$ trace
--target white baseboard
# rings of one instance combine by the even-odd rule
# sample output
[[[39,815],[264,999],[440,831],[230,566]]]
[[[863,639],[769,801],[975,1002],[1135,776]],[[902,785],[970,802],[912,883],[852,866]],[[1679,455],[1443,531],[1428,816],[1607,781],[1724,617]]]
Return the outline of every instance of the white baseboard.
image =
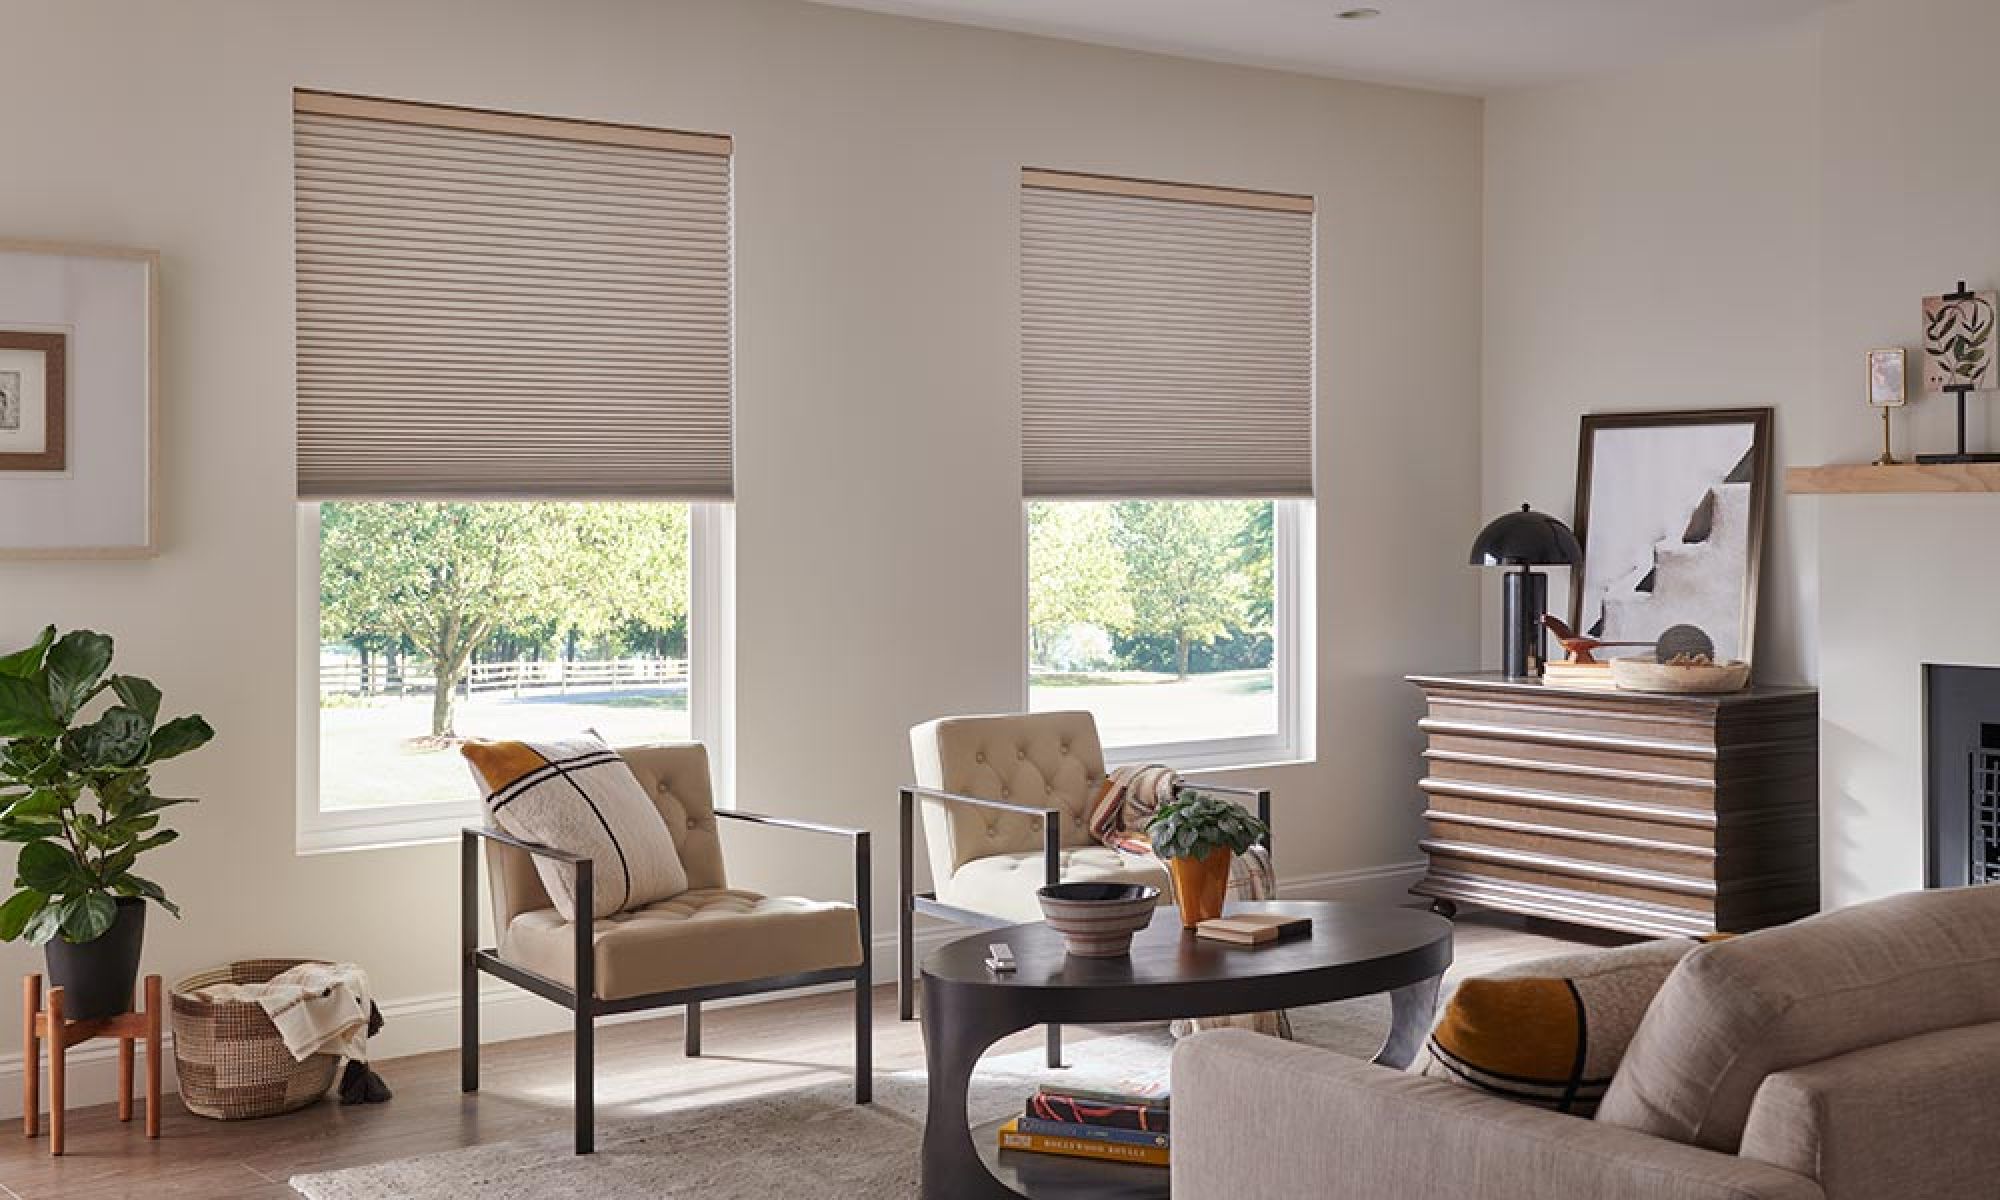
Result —
[[[454,991],[380,1001],[385,1025],[370,1047],[377,1061],[455,1049],[459,1039],[459,995]],[[1426,864],[1416,861],[1388,866],[1283,879],[1279,894],[1286,899],[1391,903],[1407,898],[1408,888],[1422,877]],[[482,1045],[563,1032],[572,1027],[568,1011],[516,987],[490,985],[483,990],[480,1009]],[[71,1109],[108,1103],[116,1098],[116,1044],[104,1041],[87,1043],[68,1054],[66,1088]],[[0,1055],[0,1120],[21,1116],[22,1055]],[[964,928],[920,919],[915,938],[919,957],[967,932]],[[874,978],[878,984],[894,983],[897,958],[896,937],[891,933],[873,939]],[[170,1032],[164,1037],[163,1091],[173,1092],[177,1087]],[[803,990],[709,1002],[705,1007],[717,1009],[807,993]],[[601,1018],[599,1024],[678,1017],[677,1009]],[[395,1084],[393,1066],[384,1072],[392,1088]],[[832,991],[846,985],[834,984],[811,991]]]

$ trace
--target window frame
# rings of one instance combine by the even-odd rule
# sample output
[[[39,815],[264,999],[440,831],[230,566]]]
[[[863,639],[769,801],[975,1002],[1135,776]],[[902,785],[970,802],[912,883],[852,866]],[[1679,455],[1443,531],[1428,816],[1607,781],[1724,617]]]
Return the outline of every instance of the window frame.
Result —
[[[1301,498],[1273,499],[1273,689],[1277,704],[1277,728],[1272,734],[1127,745],[1103,744],[1107,766],[1164,763],[1184,771],[1262,766],[1309,761],[1312,752],[1307,733],[1312,666],[1311,603],[1313,501]],[[1022,611],[1020,712],[1031,712],[1032,665],[1027,617],[1032,574],[1028,560],[1028,504],[1037,503],[1103,502],[1103,497],[1079,501],[1024,499],[1021,512]]]
[[[319,805],[320,726],[319,667],[320,528],[318,502],[298,504],[298,575],[296,849],[300,855],[455,841],[464,825],[482,821],[481,805],[469,778],[463,803],[390,805],[375,808],[325,811]],[[694,502],[689,504],[689,709],[692,738],[708,746],[717,806],[733,808],[733,629],[734,505],[722,502]]]

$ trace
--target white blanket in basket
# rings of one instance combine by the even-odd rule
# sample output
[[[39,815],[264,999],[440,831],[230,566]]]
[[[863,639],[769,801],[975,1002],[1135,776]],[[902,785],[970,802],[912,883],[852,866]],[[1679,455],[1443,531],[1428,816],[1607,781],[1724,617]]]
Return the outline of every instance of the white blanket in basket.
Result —
[[[220,984],[201,989],[198,994],[213,1001],[233,1000],[259,1003],[269,1017],[295,1059],[302,1061],[320,1052],[334,1054],[353,1061],[366,1061],[371,1008],[367,976],[359,966],[350,963],[330,964],[308,963],[290,968],[263,984]]]

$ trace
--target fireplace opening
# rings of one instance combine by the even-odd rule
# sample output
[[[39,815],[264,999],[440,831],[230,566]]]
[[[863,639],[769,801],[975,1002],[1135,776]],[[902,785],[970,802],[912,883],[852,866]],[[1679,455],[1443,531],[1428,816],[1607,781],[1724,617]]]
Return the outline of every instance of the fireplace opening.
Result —
[[[2000,668],[1929,665],[1925,666],[1926,808],[1927,884],[1933,888],[2000,882]]]

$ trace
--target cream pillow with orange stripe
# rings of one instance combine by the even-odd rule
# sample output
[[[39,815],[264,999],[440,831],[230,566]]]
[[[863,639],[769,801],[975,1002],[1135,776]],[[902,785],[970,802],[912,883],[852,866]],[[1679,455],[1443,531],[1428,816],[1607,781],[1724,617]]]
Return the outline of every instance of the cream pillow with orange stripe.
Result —
[[[1585,1117],[1593,1115],[1652,999],[1684,956],[1701,944],[1695,939],[1675,938],[1540,960],[1462,981],[1449,999],[1412,1071],[1522,1102]]]
[[[548,743],[467,741],[461,750],[482,787],[489,821],[513,836],[589,858],[593,865],[592,917],[603,917],[673,897],[688,889],[688,878],[664,819],[619,753],[595,737],[581,737]],[[574,867],[536,856],[534,864],[558,914],[574,922],[578,909]]]

